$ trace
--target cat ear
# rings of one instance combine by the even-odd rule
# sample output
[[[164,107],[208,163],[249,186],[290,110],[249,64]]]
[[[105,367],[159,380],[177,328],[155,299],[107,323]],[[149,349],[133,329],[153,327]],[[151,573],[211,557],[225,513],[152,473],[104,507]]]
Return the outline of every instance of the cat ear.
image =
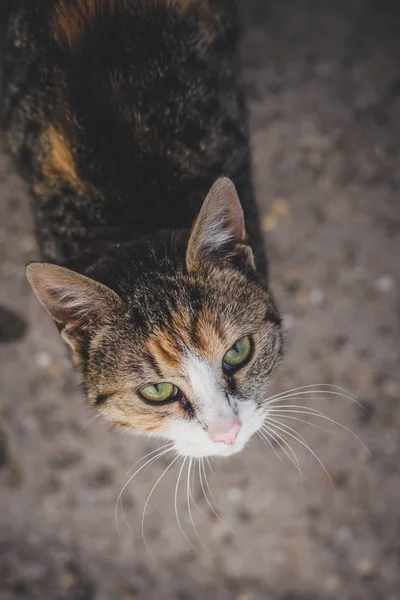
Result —
[[[77,273],[66,268],[51,264],[37,262],[29,264],[26,269],[26,274],[29,282],[39,301],[55,321],[65,342],[73,348],[73,339],[79,329],[109,315],[121,302],[120,296],[106,286],[90,278]]]
[[[252,250],[248,244],[242,207],[235,187],[231,180],[225,177],[221,177],[213,184],[206,197],[192,229],[187,250],[186,259],[187,268],[189,272],[193,271],[204,261],[208,259],[225,259],[236,255],[241,257],[249,266],[255,268]]]

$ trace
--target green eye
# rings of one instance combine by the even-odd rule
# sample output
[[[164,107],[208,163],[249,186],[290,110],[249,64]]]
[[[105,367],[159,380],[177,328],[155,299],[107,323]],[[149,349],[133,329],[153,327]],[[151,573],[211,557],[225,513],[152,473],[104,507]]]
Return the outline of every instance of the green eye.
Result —
[[[152,402],[163,402],[172,399],[177,393],[177,388],[173,384],[169,383],[159,383],[155,384],[149,385],[140,389],[139,394],[146,400]]]
[[[223,361],[223,367],[228,371],[243,366],[247,362],[251,355],[252,349],[252,343],[250,337],[246,336],[236,341],[236,343],[228,350],[224,356]]]

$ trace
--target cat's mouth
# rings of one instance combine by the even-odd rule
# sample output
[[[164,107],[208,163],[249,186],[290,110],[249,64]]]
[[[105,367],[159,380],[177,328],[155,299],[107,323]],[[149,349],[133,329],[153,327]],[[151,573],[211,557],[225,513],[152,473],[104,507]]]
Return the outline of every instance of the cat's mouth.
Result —
[[[255,434],[263,425],[264,417],[257,409],[254,402],[242,402],[238,414],[231,416],[223,421],[212,421],[204,428],[197,422],[178,422],[170,425],[164,431],[164,436],[173,442],[175,451],[180,455],[192,458],[219,457],[228,457],[241,452]]]

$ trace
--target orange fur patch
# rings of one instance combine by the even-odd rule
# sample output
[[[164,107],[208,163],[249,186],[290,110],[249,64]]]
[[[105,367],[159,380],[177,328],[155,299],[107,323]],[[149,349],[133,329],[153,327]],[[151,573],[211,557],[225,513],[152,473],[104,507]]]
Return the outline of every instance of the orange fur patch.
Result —
[[[127,0],[57,0],[51,19],[52,30],[54,38],[60,43],[66,43],[71,49],[78,43],[84,32],[86,27],[92,23],[97,15],[107,11],[111,14],[117,10],[122,10],[126,9],[128,4]],[[153,4],[165,4],[169,7],[176,7],[182,11],[185,11],[193,5],[197,5],[201,11],[207,11],[209,8],[207,3],[202,0],[152,0]],[[141,1],[143,11],[148,10],[148,6],[151,5],[151,0],[137,0],[138,4]]]
[[[229,343],[227,340],[233,338],[221,328],[218,322],[218,315],[207,309],[201,311],[193,327],[189,312],[182,309],[171,314],[173,335],[163,331],[154,331],[147,343],[147,351],[153,356],[161,370],[166,373],[174,372],[178,375],[182,375],[180,368],[183,350],[180,342],[187,348],[194,350],[206,357],[212,358],[222,355],[227,351]]]
[[[167,332],[156,331],[151,336],[147,343],[147,347],[148,351],[154,358],[161,370],[167,372],[171,370],[176,371],[179,369],[180,360],[182,351],[171,336],[169,336]]]
[[[59,42],[66,42],[70,48],[73,48],[80,39],[83,34],[86,27],[92,23],[96,15],[105,11],[112,13],[117,9],[123,9],[126,5],[126,0],[58,0],[55,5],[51,21],[54,38]]]
[[[46,131],[45,135],[49,148],[47,156],[44,162],[44,166],[43,170],[44,174],[47,178],[52,179],[57,176],[63,177],[74,188],[80,187],[81,183],[77,173],[75,164],[68,140],[63,132],[59,131],[51,124]]]
[[[218,316],[212,311],[208,309],[204,309],[199,315],[196,325],[195,335],[198,345],[198,349],[205,355],[213,358],[226,352],[227,337],[224,332],[218,321]]]

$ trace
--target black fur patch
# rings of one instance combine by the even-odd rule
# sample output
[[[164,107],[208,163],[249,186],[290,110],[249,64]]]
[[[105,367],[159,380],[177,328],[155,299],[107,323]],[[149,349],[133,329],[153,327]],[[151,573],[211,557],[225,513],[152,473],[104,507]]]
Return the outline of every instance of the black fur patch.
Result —
[[[95,402],[96,406],[100,406],[106,403],[110,396],[109,394],[101,394],[96,397]]]
[[[73,18],[75,7],[84,5],[83,0],[60,1],[56,0],[21,0],[13,3],[5,46],[5,121],[10,147],[32,182],[36,198],[35,217],[43,259],[83,271],[113,245],[164,229],[190,228],[210,186],[220,174],[228,175],[236,185],[244,208],[247,228],[259,270],[265,273],[266,265],[251,181],[246,112],[238,81],[236,8],[234,0],[191,0],[183,10],[181,3],[145,0],[99,1],[102,9],[82,11],[88,23]],[[60,21],[59,5],[68,7],[64,24],[80,23],[79,43],[67,43],[56,31],[55,21]]]

